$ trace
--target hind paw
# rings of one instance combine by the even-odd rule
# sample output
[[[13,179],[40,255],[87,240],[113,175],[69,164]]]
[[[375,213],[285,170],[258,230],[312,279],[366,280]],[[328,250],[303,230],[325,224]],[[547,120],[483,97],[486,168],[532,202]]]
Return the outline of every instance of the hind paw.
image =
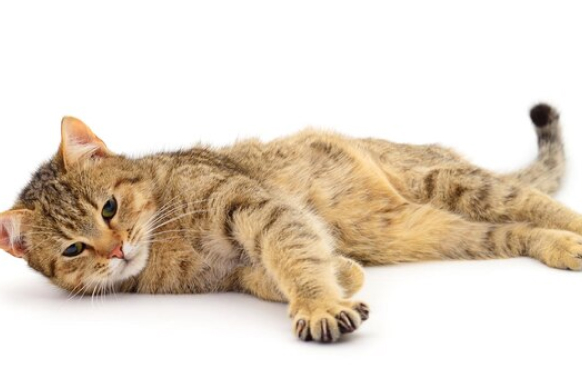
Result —
[[[554,268],[574,270],[578,271],[582,270],[582,236],[572,233],[564,231],[553,231],[554,237],[542,250],[540,256],[540,261],[549,266]]]

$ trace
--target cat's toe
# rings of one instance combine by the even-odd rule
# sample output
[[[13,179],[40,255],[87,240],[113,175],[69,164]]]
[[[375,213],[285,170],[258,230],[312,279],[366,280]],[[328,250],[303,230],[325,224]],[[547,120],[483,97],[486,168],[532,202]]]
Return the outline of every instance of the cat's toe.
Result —
[[[353,308],[360,314],[360,316],[363,322],[369,318],[370,310],[368,305],[364,303],[360,302]]]
[[[338,322],[340,329],[341,333],[350,333],[356,330],[358,328],[357,327],[355,323],[345,311],[342,311],[336,318]]]
[[[295,332],[299,339],[300,339],[304,341],[311,341],[312,339],[309,328],[308,323],[308,321],[304,319],[298,319],[295,324]]]
[[[335,336],[333,335],[333,331],[334,331],[330,326],[330,322],[329,320],[324,318],[320,322],[320,328],[321,332],[320,337],[321,342],[328,343],[332,342],[338,339],[339,339],[339,335]]]
[[[329,343],[337,341],[341,335],[340,327],[337,320],[332,316],[325,312],[316,312],[312,317],[303,316],[296,320],[294,327],[295,333],[298,338],[304,341],[314,341],[324,343]]]

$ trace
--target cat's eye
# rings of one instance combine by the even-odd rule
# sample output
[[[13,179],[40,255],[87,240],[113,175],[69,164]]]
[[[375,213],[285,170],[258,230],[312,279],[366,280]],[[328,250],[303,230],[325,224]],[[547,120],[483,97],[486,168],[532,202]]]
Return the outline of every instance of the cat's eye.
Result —
[[[116,214],[117,212],[117,201],[114,199],[116,198],[112,198],[106,202],[102,210],[102,217],[107,221],[111,220]]]
[[[73,257],[77,256],[83,252],[85,250],[86,246],[85,244],[80,242],[76,242],[64,250],[63,255],[67,257]]]

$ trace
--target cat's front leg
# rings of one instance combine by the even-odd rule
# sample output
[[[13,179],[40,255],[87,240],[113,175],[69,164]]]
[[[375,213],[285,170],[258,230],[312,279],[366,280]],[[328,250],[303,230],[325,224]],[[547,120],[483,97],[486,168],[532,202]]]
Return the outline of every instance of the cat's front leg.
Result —
[[[297,337],[303,340],[313,340],[321,342],[336,342],[343,333],[350,333],[357,329],[369,314],[369,309],[365,304],[345,298],[346,293],[338,277],[339,257],[334,253],[325,231],[317,226],[318,222],[299,210],[278,204],[279,208],[265,209],[266,214],[261,211],[241,211],[233,228],[247,251],[264,266],[267,278],[255,285],[264,289],[263,284],[273,281],[289,303],[289,311],[293,321],[293,328]],[[277,222],[270,218],[277,212]]]
[[[266,287],[271,281],[289,303],[295,333],[301,340],[313,340],[321,342],[333,342],[338,340],[342,334],[355,331],[369,315],[369,309],[364,303],[348,300],[338,277],[339,257],[334,251],[332,238],[321,221],[308,211],[274,196],[247,184],[239,183],[236,187],[226,191],[213,201],[217,232],[230,234],[219,238],[226,238],[240,244],[255,266],[264,268],[264,281],[260,281],[260,274],[254,272],[251,282],[246,282],[245,287],[257,287],[247,291],[263,297],[268,296],[275,290],[265,294]],[[360,277],[362,273],[354,273]]]
[[[293,330],[297,337],[304,340],[314,340],[324,342],[332,342],[338,339],[342,333],[349,333],[358,328],[362,321],[367,319],[369,315],[369,308],[364,303],[352,301],[337,295],[333,282],[329,288],[322,281],[315,285],[318,289],[319,297],[314,297],[303,291],[313,290],[314,286],[307,290],[304,284],[293,285],[292,279],[288,279],[289,289],[298,288],[294,296],[290,298],[281,291],[281,281],[262,265],[257,265],[243,269],[240,274],[240,286],[243,291],[268,301],[285,302],[291,301],[289,311],[293,321]],[[349,287],[362,280],[356,277],[355,281],[350,279]],[[348,287],[347,296],[351,293]],[[343,286],[341,278],[339,285]]]

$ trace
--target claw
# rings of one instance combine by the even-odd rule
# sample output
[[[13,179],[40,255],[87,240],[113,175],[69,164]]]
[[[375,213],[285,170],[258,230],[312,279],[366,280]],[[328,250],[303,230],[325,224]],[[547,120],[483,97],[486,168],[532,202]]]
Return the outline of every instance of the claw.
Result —
[[[369,317],[370,310],[369,309],[365,304],[359,304],[359,305],[355,307],[355,309],[360,315],[363,321],[367,320]]]
[[[321,331],[322,329],[321,337],[321,341],[325,343],[333,342],[332,341],[332,336],[330,332],[327,319],[323,319],[321,322]]]
[[[307,328],[307,324],[305,320],[302,319],[298,321],[296,325],[296,330],[297,334],[300,339],[307,340],[307,336],[309,335],[309,330],[307,329],[308,333],[304,333],[305,329]]]
[[[332,343],[339,340],[343,334],[352,333],[358,328],[362,321],[368,319],[370,309],[366,304],[359,302],[342,301],[341,303],[324,308],[320,308],[299,312],[295,312],[295,320],[294,333],[303,341],[316,341],[320,343]],[[361,320],[357,317],[360,316]]]
[[[342,311],[337,318],[341,333],[350,333],[354,331],[355,331],[355,326],[349,317],[349,316],[346,312]]]

